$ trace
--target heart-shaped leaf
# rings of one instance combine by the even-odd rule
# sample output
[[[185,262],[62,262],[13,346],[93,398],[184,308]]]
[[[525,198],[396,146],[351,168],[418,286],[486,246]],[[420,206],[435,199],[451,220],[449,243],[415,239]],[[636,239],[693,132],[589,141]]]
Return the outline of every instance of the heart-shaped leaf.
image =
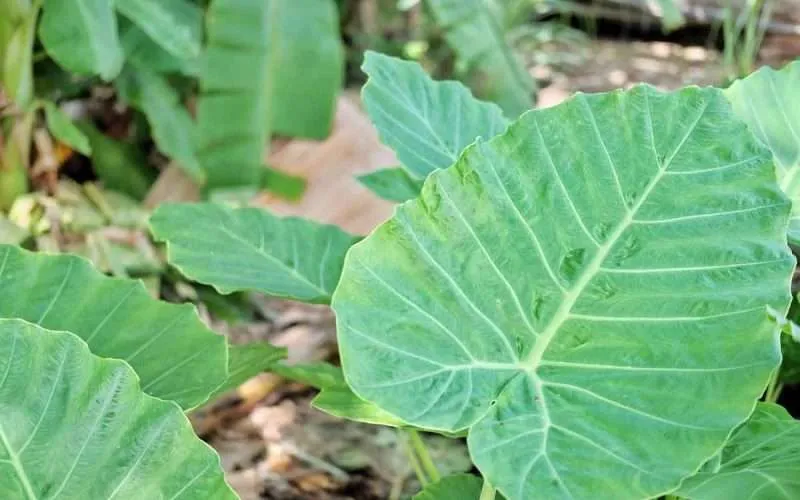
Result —
[[[85,342],[70,333],[49,331],[21,320],[0,320],[0,497],[7,499],[99,499],[150,498],[193,499],[198,498],[231,499],[237,498],[224,480],[218,457],[209,447],[194,435],[190,423],[177,405],[147,395],[140,389],[137,376],[125,362],[93,356]]]
[[[753,133],[775,154],[780,185],[793,202],[793,207],[789,230],[789,239],[794,244],[800,244],[800,60],[795,62],[778,71],[766,66],[742,80],[734,82],[725,92],[735,111],[748,125]]]
[[[732,437],[716,460],[706,465],[700,473],[685,480],[675,494],[691,500],[726,500],[736,498],[746,498],[750,500],[789,500],[800,498],[800,422],[795,420],[781,406],[761,402],[753,415]]]
[[[356,394],[413,425],[452,432],[468,428],[471,455],[486,478],[508,498],[646,498],[672,490],[721,447],[734,427],[746,419],[779,360],[778,338],[765,306],[786,313],[794,260],[784,241],[790,204],[776,184],[771,155],[736,118],[719,90],[692,88],[668,95],[642,85],[630,91],[578,96],[557,107],[527,113],[502,136],[470,147],[452,168],[432,173],[419,198],[398,207],[395,216],[350,250],[334,299],[343,368]]]
[[[345,253],[357,239],[335,227],[293,217],[277,217],[264,210],[252,208],[232,209],[219,204],[166,204],[157,210],[151,219],[151,228],[156,238],[168,243],[168,260],[190,278],[213,286],[223,293],[244,290],[256,290],[272,295],[308,302],[327,303],[338,282]]]

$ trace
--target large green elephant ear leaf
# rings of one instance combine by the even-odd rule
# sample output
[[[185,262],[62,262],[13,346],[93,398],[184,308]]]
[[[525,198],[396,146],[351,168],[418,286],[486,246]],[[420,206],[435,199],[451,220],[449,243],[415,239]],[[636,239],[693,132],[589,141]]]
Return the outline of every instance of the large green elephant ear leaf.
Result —
[[[751,500],[792,500],[800,497],[800,422],[795,420],[781,407],[774,404],[760,403],[750,420],[737,430],[718,458],[705,466],[701,472],[685,480],[675,494],[683,498],[694,500],[726,500],[736,498],[747,498]]]
[[[430,174],[419,198],[398,207],[395,216],[348,252],[340,284],[333,297],[344,373],[356,394],[411,424],[451,432],[468,429],[471,455],[486,479],[508,498],[650,498],[672,490],[720,448],[734,428],[746,419],[779,361],[778,338],[765,306],[786,313],[794,259],[784,241],[790,204],[778,187],[770,154],[737,119],[719,90],[692,88],[667,95],[645,85],[630,91],[578,96],[556,107],[527,113],[502,136],[470,147],[453,167]]]
[[[223,293],[246,290],[256,290],[270,295],[314,303],[328,303],[339,280],[345,253],[359,239],[331,225],[325,225],[294,217],[277,217],[264,210],[253,208],[232,209],[222,205],[206,203],[202,204],[174,204],[161,206],[149,221],[155,238],[168,244],[168,260],[186,276],[199,282],[213,286]]]
[[[106,277],[96,270],[85,259],[75,256],[34,254],[13,246],[1,245],[0,250],[0,289],[3,293],[0,303],[0,318],[19,318],[53,330],[68,331],[81,337],[96,355],[124,360],[132,366],[141,380],[142,390],[161,399],[174,400],[185,408],[191,408],[203,402],[228,375],[226,340],[203,325],[192,306],[169,304],[152,299],[140,282]]]
[[[137,375],[125,362],[93,356],[85,342],[70,333],[49,331],[21,320],[0,320],[0,498],[33,500],[43,498],[84,499],[116,498],[231,499],[237,498],[224,480],[218,457],[209,447],[194,435],[190,423],[177,405],[147,395],[140,389]]]
[[[800,59],[778,71],[768,67],[763,68],[744,79],[734,82],[725,92],[737,115],[748,124],[751,130],[774,154],[778,168],[780,185],[793,202],[793,207],[789,230],[789,239],[792,244],[800,245]]]
[[[370,77],[362,91],[362,100],[369,115],[379,132],[382,141],[393,149],[405,168],[417,177],[424,178],[435,170],[448,167],[454,163],[462,151],[478,137],[489,139],[503,132],[509,124],[499,107],[492,103],[482,102],[474,98],[468,89],[458,82],[436,82],[429,77],[418,64],[404,61],[374,52],[367,52],[362,69]]]

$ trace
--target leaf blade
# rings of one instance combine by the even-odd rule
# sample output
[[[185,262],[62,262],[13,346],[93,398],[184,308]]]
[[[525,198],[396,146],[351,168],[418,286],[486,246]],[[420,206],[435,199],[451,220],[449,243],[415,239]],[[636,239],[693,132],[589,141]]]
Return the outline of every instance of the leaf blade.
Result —
[[[381,169],[358,176],[357,180],[364,186],[378,196],[389,201],[401,203],[417,197],[422,189],[422,182],[410,176],[407,171],[399,167],[393,168]]]
[[[505,40],[503,25],[496,12],[483,0],[427,0],[432,12],[445,33],[445,37],[466,65],[478,73],[486,87],[479,95],[497,103],[509,117],[516,118],[522,113],[533,108],[536,85]]]
[[[737,115],[748,124],[751,130],[775,155],[781,186],[793,202],[793,209],[790,221],[789,234],[790,242],[800,245],[800,99],[796,98],[800,91],[800,61],[795,61],[778,71],[765,67],[745,78],[737,81],[724,91]]]
[[[405,168],[417,177],[424,178],[434,170],[448,167],[457,160],[461,152],[478,137],[491,138],[503,132],[509,123],[495,104],[477,101],[466,87],[457,82],[435,82],[416,64],[369,51],[367,51],[362,69],[370,77],[362,90],[362,99],[368,114],[380,133],[382,141],[392,148]]]
[[[220,205],[207,203],[166,205],[158,208],[149,222],[155,238],[168,243],[168,260],[190,278],[213,286],[223,293],[244,290],[257,290],[271,295],[315,303],[327,303],[338,282],[344,254],[357,239],[335,227],[293,217],[279,218],[266,211],[252,208],[231,209]]]
[[[73,124],[69,117],[58,108],[54,103],[48,101],[44,103],[45,116],[48,128],[53,135],[60,141],[87,156],[91,154],[91,147],[88,139],[75,124]]]
[[[184,0],[172,0],[165,2],[154,0],[128,0],[115,3],[115,8],[143,31],[148,34],[150,38],[171,54],[182,59],[192,59],[199,56],[201,48],[203,14],[201,8],[196,5]]]
[[[44,8],[39,30],[39,36],[49,55],[64,68],[79,74],[98,75],[108,82],[121,71],[123,60],[123,53],[117,32],[117,23],[112,3],[107,0],[78,0],[74,2],[63,0],[50,0]]]
[[[685,498],[695,500],[720,500],[728,498],[745,497],[755,500],[765,500],[779,498],[796,498],[800,493],[800,485],[794,472],[800,465],[800,424],[780,406],[768,403],[759,403],[750,419],[736,431],[724,449],[718,467],[704,467],[701,472],[685,480],[675,493]]]
[[[53,332],[23,321],[2,319],[0,323],[0,370],[4,375],[0,382],[0,403],[4,408],[0,421],[0,455],[5,458],[0,468],[0,494],[7,498],[39,498],[62,495],[68,498],[102,498],[140,496],[166,498],[187,494],[207,498],[237,498],[224,480],[218,457],[213,450],[195,436],[187,419],[176,405],[147,395],[139,389],[136,374],[125,362],[95,357],[78,337],[66,332]]]
[[[205,174],[196,156],[194,135],[195,123],[181,101],[179,95],[164,78],[143,67],[135,66],[124,71],[116,83],[122,97],[145,114],[152,130],[153,138],[159,150],[172,159],[176,160],[178,166],[182,169],[196,182],[202,184],[205,180]]]
[[[286,136],[316,139],[323,139],[331,132],[336,106],[336,101],[344,80],[344,52],[339,33],[339,18],[336,5],[332,0],[270,0],[273,15],[277,17],[271,36],[270,54],[270,115],[274,132]]]
[[[95,355],[126,360],[139,376],[144,391],[159,398],[177,401],[183,408],[191,408],[205,401],[214,389],[227,375],[227,352],[224,338],[210,331],[201,323],[192,306],[167,304],[151,298],[140,282],[107,277],[98,272],[85,260],[75,256],[34,254],[12,246],[2,245],[0,249],[0,289],[10,291],[0,305],[0,318],[18,318],[55,330],[69,331],[85,340]]]
[[[486,478],[508,498],[653,497],[673,488],[721,446],[733,428],[746,418],[778,362],[774,331],[764,306],[774,303],[780,311],[789,305],[786,284],[794,264],[782,237],[789,205],[775,183],[769,154],[733,116],[720,92],[712,89],[689,89],[669,95],[642,85],[631,91],[577,97],[555,108],[527,113],[501,137],[471,146],[453,167],[431,174],[419,199],[399,206],[393,218],[348,252],[341,282],[334,296],[342,363],[353,392],[413,425],[453,432],[468,428],[471,456]],[[697,405],[711,394],[726,407]],[[694,397],[682,397],[684,387],[692,387]],[[716,149],[706,148],[713,133]],[[678,441],[693,443],[684,447],[670,446]],[[579,471],[593,470],[591,479]]]

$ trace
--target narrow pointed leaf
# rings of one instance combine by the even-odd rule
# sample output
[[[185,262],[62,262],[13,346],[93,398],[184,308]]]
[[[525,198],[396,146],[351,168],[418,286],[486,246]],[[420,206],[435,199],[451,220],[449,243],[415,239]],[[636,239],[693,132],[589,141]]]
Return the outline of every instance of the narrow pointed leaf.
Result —
[[[744,79],[734,82],[725,92],[735,111],[748,125],[751,130],[774,154],[779,174],[779,181],[783,189],[793,202],[793,209],[789,229],[789,240],[794,244],[800,245],[800,61],[796,61],[778,71],[768,67],[763,68]]]
[[[142,391],[162,399],[173,400],[185,408],[191,408],[205,401],[209,395],[227,376],[227,350],[224,338],[207,329],[201,322],[192,306],[170,304],[152,299],[139,281],[106,277],[92,267],[88,261],[76,256],[35,254],[3,244],[0,248],[0,289],[4,292],[0,304],[0,318],[20,318],[53,330],[69,331],[85,340],[93,353],[99,356],[125,360],[133,367],[141,381]]]
[[[213,286],[222,293],[246,290],[256,290],[271,295],[312,303],[328,303],[340,277],[344,255],[357,238],[342,231],[336,227],[293,217],[277,217],[264,210],[253,208],[232,209],[221,205],[208,203],[164,205],[157,210],[150,221],[154,236],[168,245],[168,260],[186,276],[199,282]]]
[[[515,118],[534,106],[535,83],[505,40],[505,27],[497,13],[490,6],[486,0],[428,0],[428,4],[434,16],[445,33],[445,37],[458,56],[474,73],[481,86],[476,94],[483,98],[496,102],[509,117]]]
[[[737,430],[723,450],[718,464],[712,467],[707,466],[699,473],[685,480],[675,494],[683,498],[694,500],[726,500],[736,498],[746,498],[750,500],[800,499],[800,483],[797,472],[800,468],[800,422],[795,420],[780,406],[768,403],[759,403],[752,417]]]
[[[85,155],[91,155],[91,149],[89,141],[85,134],[83,134],[65,113],[60,110],[57,105],[51,102],[46,102],[44,105],[45,115],[48,128],[53,135],[61,142]]]
[[[269,87],[271,94],[269,112],[274,132],[286,136],[322,139],[328,135],[332,127],[337,98],[342,86],[344,75],[344,51],[339,32],[339,17],[334,0],[267,0],[271,16],[276,19],[269,44],[271,72],[269,76],[272,81]]]
[[[470,474],[457,474],[455,475],[447,476],[436,482],[431,484],[423,489],[423,491],[415,495],[412,500],[478,500],[480,496],[483,482],[481,478]]]
[[[136,373],[123,361],[95,357],[81,339],[67,332],[53,332],[20,320],[0,320],[0,463],[0,497],[11,499],[61,498],[66,499],[110,498],[198,498],[235,499],[235,495],[225,482],[218,458],[214,451],[194,435],[190,423],[177,405],[145,394],[140,388]]]
[[[394,150],[403,166],[416,176],[423,178],[436,169],[446,168],[455,162],[463,149],[479,137],[489,139],[504,131],[509,123],[496,105],[476,100],[467,88],[457,82],[434,82],[418,64],[404,61],[374,52],[367,52],[362,69],[370,77],[362,91],[362,100],[369,115],[379,132],[382,141]]]
[[[123,54],[117,31],[117,21],[113,6],[114,2],[107,0],[48,0],[45,4],[39,30],[39,36],[48,54],[65,69],[78,74],[97,75],[108,81],[114,78],[122,68]]]
[[[402,168],[397,167],[377,170],[357,177],[359,182],[378,196],[389,201],[401,203],[418,196],[422,187],[422,182],[410,176],[407,171]]]
[[[188,59],[199,57],[202,39],[202,21],[203,13],[200,7],[186,0],[120,0],[113,2],[116,9],[135,24],[151,38],[168,52],[179,58]]]
[[[765,306],[786,313],[794,259],[784,242],[790,204],[777,186],[770,154],[738,120],[719,90],[692,88],[668,94],[640,85],[629,92],[580,95],[556,107],[527,113],[502,136],[470,147],[453,167],[430,175],[419,198],[398,207],[395,216],[350,250],[334,301],[343,368],[354,393],[411,424],[450,432],[468,429],[471,455],[484,476],[508,498],[651,498],[675,488],[723,445],[733,428],[746,419],[779,361],[777,337]]]

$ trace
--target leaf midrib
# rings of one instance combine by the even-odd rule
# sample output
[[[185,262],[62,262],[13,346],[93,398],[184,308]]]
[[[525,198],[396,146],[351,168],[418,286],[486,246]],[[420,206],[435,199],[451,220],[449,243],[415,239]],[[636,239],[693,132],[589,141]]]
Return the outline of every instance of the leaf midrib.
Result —
[[[641,207],[667,171],[671,163],[693,132],[709,105],[706,101],[695,119],[688,128],[686,133],[670,155],[663,162],[636,202],[629,210],[603,245],[601,245],[593,258],[574,286],[565,294],[564,299],[548,325],[534,344],[532,349],[522,363],[523,367],[528,371],[534,373],[541,363],[543,355],[563,324],[569,317],[572,309],[586,287],[600,270],[601,266],[618,240],[632,224],[637,212]],[[647,115],[651,130],[653,126],[651,111],[645,93]],[[658,159],[658,153],[654,142],[653,151]]]

